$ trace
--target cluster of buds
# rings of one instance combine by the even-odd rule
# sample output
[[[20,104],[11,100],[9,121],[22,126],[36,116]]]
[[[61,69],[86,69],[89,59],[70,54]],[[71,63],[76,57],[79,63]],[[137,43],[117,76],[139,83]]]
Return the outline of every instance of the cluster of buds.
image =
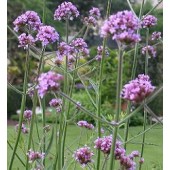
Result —
[[[61,112],[62,108],[62,100],[59,98],[56,98],[52,99],[49,103],[50,106],[55,108],[57,112]]]
[[[90,148],[86,146],[81,148],[80,148],[75,151],[73,155],[74,159],[82,165],[82,167],[86,166],[88,163],[92,162],[92,157],[94,154],[91,150],[90,152]]]
[[[94,129],[94,127],[91,123],[90,125],[87,121],[80,121],[76,124],[80,127],[84,127],[88,129]]]

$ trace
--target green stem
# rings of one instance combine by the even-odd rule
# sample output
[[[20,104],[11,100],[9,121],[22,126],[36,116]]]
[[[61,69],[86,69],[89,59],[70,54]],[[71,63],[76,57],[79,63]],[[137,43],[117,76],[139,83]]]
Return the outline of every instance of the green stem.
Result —
[[[101,99],[102,87],[101,89],[102,85],[103,71],[104,62],[105,54],[105,49],[107,40],[105,37],[103,40],[103,46],[102,57],[100,65],[99,78],[99,93],[97,97],[97,117],[100,118],[101,116]],[[100,150],[97,150],[97,164],[96,166],[97,170],[99,170],[100,166],[100,157],[101,155]],[[107,19],[110,13],[111,8],[111,4],[112,0],[108,0],[107,9],[106,15],[106,19]],[[97,120],[97,129],[98,137],[101,137],[101,125],[99,120]]]
[[[131,79],[134,79],[135,77],[136,70],[137,66],[137,61],[138,53],[139,43],[136,43],[135,46],[135,51],[134,55],[133,66],[132,70]],[[125,151],[127,146],[126,142],[128,138],[129,128],[130,119],[129,118],[126,122],[125,127],[125,137],[124,141],[125,143],[124,145]],[[139,15],[139,18],[140,20],[143,13],[143,8],[145,1],[146,0],[143,0],[141,4]],[[127,114],[129,115],[130,113],[131,104],[132,103],[128,102]],[[138,28],[137,33],[140,34],[140,30]],[[129,0],[128,3],[130,3]]]
[[[116,104],[116,114],[115,121],[117,124],[119,120],[119,116],[121,112],[121,99],[120,95],[122,86],[122,81],[123,65],[123,51],[121,47],[119,45],[119,49],[118,64],[118,72],[117,83]],[[113,170],[114,168],[115,162],[114,153],[116,142],[117,135],[118,131],[118,127],[119,126],[115,127],[115,129],[113,133],[112,142],[111,152],[110,165],[110,170]]]
[[[28,145],[27,150],[29,150],[31,146],[32,136],[33,135],[34,121],[36,112],[37,100],[38,98],[37,93],[35,89],[34,87],[34,89],[35,93],[33,97],[33,106],[32,111],[33,115],[32,113],[31,123],[29,135]],[[44,48],[43,46],[40,58],[40,60],[38,68],[37,76],[36,81],[36,85],[38,82],[38,78],[42,68],[43,59],[43,55],[45,50],[45,46]],[[28,164],[29,161],[27,156],[26,170],[28,170],[29,166],[29,162]]]
[[[102,168],[102,170],[105,170],[106,163],[108,158],[108,155],[107,155],[104,160]]]
[[[146,51],[145,64],[145,75],[149,74],[148,73],[148,58],[149,60],[148,50]],[[148,46],[149,36],[149,28],[147,28],[146,35],[146,46]]]
[[[138,51],[139,44],[138,41],[135,45],[135,50],[134,54],[133,65],[132,70],[131,79],[134,79],[136,71],[137,65]],[[144,1],[146,0],[143,0],[141,6],[139,16],[139,21],[141,19],[143,11]],[[138,28],[137,33],[138,34],[140,34],[140,30]]]
[[[28,79],[28,75],[29,59],[29,47],[28,47],[26,56],[25,69],[24,79],[23,88],[23,94],[21,104],[21,110],[19,123],[18,132],[17,138],[15,144],[11,158],[9,165],[9,170],[12,170],[12,167],[15,156],[19,141],[21,133],[21,129],[23,120],[23,116],[25,108],[26,100],[27,84]]]
[[[62,169],[62,168],[64,164],[64,152],[65,142],[64,144],[65,138],[65,134],[63,134],[63,130],[67,130],[65,129],[66,123],[66,119],[65,121],[63,116],[67,115],[66,110],[67,110],[66,105],[66,101],[64,97],[63,100],[62,113],[60,119],[59,137],[59,161],[58,168],[61,169]],[[68,94],[68,73],[67,75],[68,69],[68,56],[66,55],[65,63],[64,78],[64,93],[67,94]],[[69,20],[67,17],[66,22],[66,43],[68,44],[69,27]],[[64,140],[63,142],[62,140],[62,136]]]
[[[146,133],[144,133],[143,132],[143,137],[142,141],[141,152],[140,158],[144,157],[143,156],[145,143],[145,137]],[[147,117],[147,113],[144,107],[144,117],[143,130],[145,132],[146,131]],[[142,166],[142,164],[139,165],[139,170],[141,170]]]
[[[20,162],[21,162],[24,167],[25,167],[25,164],[24,163],[17,153],[16,152],[16,156]],[[7,143],[12,150],[13,150],[13,148],[9,141],[7,139]]]
[[[56,116],[56,136],[55,134],[56,138],[56,146],[55,150],[56,148],[55,158],[54,169],[58,168],[57,167],[58,155],[58,139],[57,135],[58,131],[58,124],[57,113]]]
[[[128,138],[129,128],[130,119],[129,118],[126,122],[125,127],[125,132],[124,137],[125,135],[124,142],[125,142],[124,144],[124,148],[126,151],[126,147],[127,143],[126,142]],[[127,114],[129,115],[131,106],[131,104],[132,103],[128,102]]]
[[[148,54],[148,50],[146,51],[145,64],[145,75],[149,74],[148,73],[148,61],[149,55]],[[147,112],[145,108],[145,105],[144,107],[144,116],[143,131],[147,130],[146,129],[147,119]],[[147,133],[143,133],[142,143],[141,150],[141,159],[143,157],[145,142],[145,134]],[[149,36],[149,28],[147,28],[146,35],[146,46],[148,46]],[[139,170],[141,170],[142,164],[139,165]],[[145,100],[144,103],[145,104]]]
[[[163,1],[164,0],[160,0],[149,12],[144,16],[146,17],[148,15],[160,5]]]

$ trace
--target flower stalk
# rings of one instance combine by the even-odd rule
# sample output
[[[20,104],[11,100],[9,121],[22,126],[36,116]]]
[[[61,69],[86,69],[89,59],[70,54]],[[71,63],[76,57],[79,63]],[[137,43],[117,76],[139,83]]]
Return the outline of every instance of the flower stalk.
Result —
[[[118,65],[118,72],[117,83],[116,100],[116,111],[115,122],[117,123],[119,122],[119,118],[121,111],[121,99],[120,95],[122,87],[122,82],[123,66],[123,51],[122,47],[118,44],[119,48]],[[116,142],[117,135],[118,133],[118,128],[120,127],[116,126],[113,133],[112,142],[111,152],[110,163],[110,168],[108,169],[112,170],[114,169],[115,163],[114,153]]]
[[[13,163],[15,156],[16,152],[19,142],[19,141],[21,134],[21,129],[23,120],[23,116],[25,108],[26,100],[26,96],[28,85],[27,86],[28,81],[28,77],[29,63],[29,45],[28,47],[26,56],[25,67],[24,81],[23,86],[23,92],[21,104],[21,110],[19,122],[18,132],[17,137],[13,150],[11,158],[9,165],[9,170],[12,170]]]

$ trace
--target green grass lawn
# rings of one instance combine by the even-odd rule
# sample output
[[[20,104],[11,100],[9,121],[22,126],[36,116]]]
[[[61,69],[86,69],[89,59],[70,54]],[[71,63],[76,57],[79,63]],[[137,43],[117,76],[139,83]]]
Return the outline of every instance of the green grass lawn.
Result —
[[[144,156],[145,162],[142,169],[145,170],[162,170],[163,154],[163,137],[162,126],[158,125],[146,133],[146,144],[144,150]],[[86,144],[91,147],[92,150],[93,148],[94,153],[96,153],[93,142],[96,138],[96,132],[92,132],[88,130],[80,128],[74,125],[69,125],[66,140],[66,150],[65,154],[68,159],[66,160],[66,164],[71,164],[71,165],[68,169],[68,170],[72,170],[74,166],[74,162],[72,156],[74,150],[78,148],[78,144],[80,147],[85,145]],[[140,136],[130,141],[132,142],[127,145],[127,153],[131,153],[131,151],[135,150],[139,150],[140,152],[141,146],[140,144],[142,140],[141,136]],[[18,149],[17,153],[21,156],[23,161],[25,161],[26,156],[25,155],[26,151],[26,147],[24,147],[27,143],[27,135],[22,135],[19,145],[20,148],[20,146],[24,149]],[[8,139],[13,146],[16,137],[16,133],[14,127],[12,126],[8,126]],[[51,164],[53,158],[54,160],[55,148],[55,141],[53,141],[52,148],[51,146],[50,152],[47,156],[46,163],[49,167]],[[130,127],[130,131],[129,138],[130,138],[136,135],[142,131],[142,126],[137,126],[139,127]],[[14,166],[13,170],[21,170],[25,169],[24,167],[17,158],[16,158],[14,162]],[[12,151],[8,146],[8,163],[10,160],[11,155]],[[38,141],[36,132],[34,129],[34,135],[33,139],[34,141]],[[47,137],[47,145],[50,137],[50,131]],[[76,168],[77,170],[82,169],[77,163]],[[123,129],[120,129],[120,135],[123,136]],[[39,148],[38,142],[35,146],[36,149]],[[80,132],[81,134],[82,132],[81,140],[79,137]],[[39,129],[41,129],[40,125],[39,124]],[[90,136],[93,134],[92,138]],[[40,136],[42,136],[41,134],[40,132]]]

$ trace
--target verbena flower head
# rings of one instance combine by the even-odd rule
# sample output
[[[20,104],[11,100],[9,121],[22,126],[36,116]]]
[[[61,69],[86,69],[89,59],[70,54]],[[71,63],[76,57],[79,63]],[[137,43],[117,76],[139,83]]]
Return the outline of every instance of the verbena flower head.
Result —
[[[53,99],[49,102],[49,104],[50,106],[56,108],[57,113],[58,112],[61,112],[62,106],[62,100],[59,98],[55,98]]]
[[[101,28],[101,36],[104,37],[111,36],[113,40],[117,40],[125,44],[129,44],[134,43],[140,41],[140,35],[136,34],[137,29],[140,28],[140,23],[137,17],[130,11],[125,10],[123,11],[117,12],[116,14],[112,15],[105,21],[103,26]]]
[[[70,2],[63,2],[62,4],[58,6],[58,7],[55,11],[54,16],[54,20],[63,20],[61,19],[65,20],[67,19],[72,20],[75,18],[73,17],[78,17],[79,15],[79,10],[78,12],[77,7]]]
[[[101,15],[99,8],[93,7],[92,8],[89,12],[90,16],[92,16],[96,18],[99,18]]]
[[[92,157],[94,154],[90,149],[90,148],[86,146],[81,148],[80,148],[75,151],[73,155],[73,156],[77,162],[79,162],[83,167],[87,165],[88,163],[92,162]]]
[[[156,50],[153,46],[149,45],[142,48],[142,54],[146,55],[147,50],[148,51],[148,55],[152,57],[156,57]]]
[[[35,160],[39,160],[39,159],[43,160],[45,156],[45,153],[41,153],[39,152],[33,151],[30,149],[27,154],[29,161],[29,163],[31,163],[35,161]]]
[[[139,74],[137,78],[133,80],[129,81],[129,83],[125,85],[124,86],[122,90],[121,95],[122,98],[133,102],[134,103],[140,103],[154,91],[155,87],[151,85],[150,77],[148,76],[149,75]]]
[[[89,17],[85,17],[84,20],[85,24],[87,25],[91,25],[95,27],[97,24],[97,19],[99,19],[101,15],[100,12],[100,10],[98,8],[94,7],[89,11]]]
[[[100,61],[102,59],[103,47],[104,46],[98,46],[97,49],[97,55],[95,56],[96,60]],[[108,56],[109,54],[109,52],[107,48],[105,48],[105,56]]]
[[[93,25],[95,27],[97,23],[96,18],[92,16],[88,16],[90,17],[85,17],[84,19],[84,23],[87,25]]]
[[[60,81],[63,80],[63,76],[60,74],[58,74],[52,71],[50,71],[46,73],[43,73],[39,76],[38,81],[38,85],[37,87],[39,96],[42,98],[43,98],[43,97],[47,92],[52,90],[53,91],[58,91],[60,87]]]
[[[108,136],[104,136],[103,138],[98,138],[94,141],[95,145],[94,148],[101,150],[104,154],[110,154],[111,147],[112,143],[112,135]]]
[[[24,123],[22,123],[21,129],[22,133],[27,134],[28,132],[28,127],[27,129]],[[15,127],[16,131],[18,131],[19,125],[18,123]]]
[[[129,157],[129,158],[133,160],[135,158],[140,156],[140,155],[139,151],[132,151],[132,153],[128,155]]]
[[[32,111],[30,110],[25,110],[24,113],[24,119],[29,120],[31,119],[32,115]]]
[[[50,26],[41,26],[39,30],[38,31],[38,35],[37,33],[36,40],[37,40],[41,41],[42,45],[42,46],[46,46],[51,43],[55,43],[54,42],[59,40],[59,35],[56,31],[55,28],[54,28]]]
[[[161,32],[153,32],[151,36],[151,40],[157,40],[161,39]]]
[[[30,35],[26,35],[26,33],[22,33],[19,37],[18,35],[19,44],[18,47],[24,47],[24,49],[27,49],[29,45],[34,45],[35,41],[35,40],[32,35],[28,34]]]
[[[80,127],[84,127],[88,129],[94,129],[94,127],[91,123],[90,125],[87,121],[80,121],[76,124]]]
[[[122,154],[120,161],[121,166],[125,168],[127,170],[136,170],[136,163],[128,156],[124,155],[124,157]]]
[[[155,16],[151,15],[149,15],[145,16],[147,17],[143,16],[142,21],[142,27],[145,28],[149,28],[153,26],[157,25],[157,18]]]
[[[69,63],[67,64],[70,64],[75,61],[74,55],[73,57],[75,51],[74,48],[75,47],[71,47],[73,46],[66,44],[68,43],[62,42],[61,42],[58,47],[58,51],[56,52],[56,56],[55,63],[58,65],[62,65],[60,64],[64,61],[64,57],[66,56],[68,57],[68,61]]]
[[[84,40],[83,38],[76,38],[76,39],[72,41],[70,45],[74,47],[75,51],[75,53],[80,53],[82,57],[83,56],[89,56],[89,50],[87,44]]]
[[[25,26],[28,26],[28,29],[34,30],[38,30],[39,28],[42,24],[40,18],[36,12],[32,11],[26,11],[25,13],[17,17],[13,23],[15,27],[14,28],[15,31],[17,32],[22,28]]]

